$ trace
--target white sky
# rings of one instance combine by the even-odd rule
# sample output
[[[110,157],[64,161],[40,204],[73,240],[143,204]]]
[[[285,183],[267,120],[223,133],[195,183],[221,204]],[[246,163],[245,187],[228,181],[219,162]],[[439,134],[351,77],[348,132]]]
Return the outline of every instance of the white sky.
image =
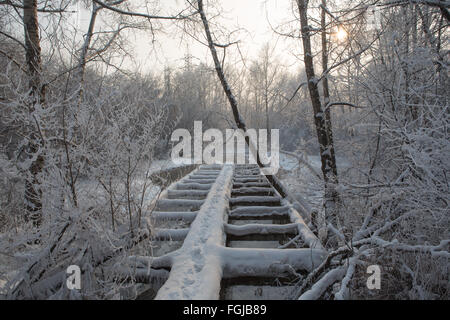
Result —
[[[271,47],[275,46],[274,57],[284,64],[293,66],[293,71],[298,68],[299,61],[294,58],[295,51],[300,50],[300,42],[293,39],[279,39],[271,29],[270,24],[274,27],[293,18],[290,8],[292,0],[218,0],[222,9],[220,20],[214,20],[229,31],[235,30],[239,27],[247,30],[239,32],[232,40],[240,40],[239,47],[248,64],[252,58],[256,58],[260,49],[265,43],[270,41]],[[152,44],[148,33],[133,31],[130,35],[129,41],[133,43],[134,51],[133,55],[143,72],[153,71],[160,72],[167,66],[181,67],[184,63],[184,58],[188,51],[193,57],[192,62],[196,64],[203,62],[211,62],[210,54],[207,48],[190,37],[185,35],[181,41],[181,30],[174,27],[172,21],[163,22],[163,30],[169,33],[156,32],[156,43]],[[161,0],[161,14],[167,14],[177,12],[184,7],[185,3],[181,0]],[[240,58],[236,46],[227,50],[227,63],[239,63]],[[82,28],[87,28],[89,21],[89,12],[82,10],[78,16],[78,20]],[[215,26],[211,26],[212,31],[217,35],[220,31]],[[208,18],[212,17],[213,12],[207,11]],[[203,32],[201,36],[203,41]]]

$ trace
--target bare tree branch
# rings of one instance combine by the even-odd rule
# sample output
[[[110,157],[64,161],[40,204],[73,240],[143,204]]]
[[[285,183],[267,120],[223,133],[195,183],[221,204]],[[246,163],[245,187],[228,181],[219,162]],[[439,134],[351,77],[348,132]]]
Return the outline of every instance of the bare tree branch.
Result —
[[[92,0],[96,3],[102,7],[110,10],[124,15],[141,17],[149,19],[173,20],[182,20],[187,18],[189,16],[183,16],[179,14],[175,16],[164,16],[150,15],[142,13],[126,11],[98,0]],[[196,12],[192,14],[192,15],[196,14]],[[122,1],[119,2],[122,3]]]
[[[68,3],[65,7],[61,8],[54,9],[38,8],[37,9],[38,12],[49,13],[73,13],[76,11],[67,11],[66,8],[67,8],[69,4]],[[7,5],[11,6],[15,8],[23,9],[27,9],[27,7],[23,5],[15,3],[10,0],[2,0],[1,2],[0,0],[0,5]]]

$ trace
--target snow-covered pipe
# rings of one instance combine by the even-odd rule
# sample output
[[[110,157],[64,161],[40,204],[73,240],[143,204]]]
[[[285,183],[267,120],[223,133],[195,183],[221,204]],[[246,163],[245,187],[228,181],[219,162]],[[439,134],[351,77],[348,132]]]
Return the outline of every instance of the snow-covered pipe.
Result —
[[[320,241],[316,236],[310,229],[306,224],[302,217],[294,207],[294,206],[285,200],[283,200],[283,204],[290,207],[289,210],[289,217],[291,222],[297,224],[298,232],[301,236],[303,241],[311,248],[320,249],[324,249]]]
[[[211,187],[213,183],[208,184],[192,183],[184,182],[182,181],[176,185],[176,190],[193,190],[197,189],[202,190],[209,190]]]
[[[154,208],[158,211],[179,211],[188,209],[191,211],[195,211],[199,209],[203,203],[203,200],[178,199],[160,199],[157,203],[156,208]]]
[[[197,213],[195,211],[193,212],[153,212],[152,217],[152,219],[160,221],[171,220],[182,220],[188,222],[192,222],[195,218]]]
[[[322,263],[326,257],[326,251],[317,249],[304,248],[300,249],[273,249],[239,248],[228,248],[224,247],[219,249],[224,263],[224,278],[229,278],[249,276],[264,277],[280,276],[280,274],[287,273],[297,270],[311,271]]]
[[[253,234],[280,234],[297,233],[298,229],[298,225],[296,223],[286,224],[255,224],[251,223],[253,224],[239,225],[225,224],[225,230],[227,234],[237,236],[243,236]]]
[[[289,210],[289,206],[285,205],[286,206],[279,206],[275,207],[271,206],[250,206],[240,207],[233,209],[230,213],[230,217],[240,216],[263,215],[283,215],[288,214]]]
[[[168,190],[168,197],[171,198],[175,198],[198,199],[202,200],[203,199],[207,196],[208,192],[208,190],[175,190],[172,189]]]
[[[224,223],[227,214],[229,197],[232,187],[233,165],[224,165],[219,175],[212,186],[210,192],[205,200],[198,213],[196,218],[192,223],[190,229],[182,246],[174,257],[170,274],[168,279],[157,293],[156,300],[181,300],[185,299],[190,300],[202,299],[213,300],[219,298],[220,288],[220,284],[222,277],[222,260],[219,254],[219,248],[225,244]]]
[[[170,229],[156,228],[152,236],[153,239],[158,240],[168,240],[181,241],[185,239],[189,231],[189,228],[177,229]]]

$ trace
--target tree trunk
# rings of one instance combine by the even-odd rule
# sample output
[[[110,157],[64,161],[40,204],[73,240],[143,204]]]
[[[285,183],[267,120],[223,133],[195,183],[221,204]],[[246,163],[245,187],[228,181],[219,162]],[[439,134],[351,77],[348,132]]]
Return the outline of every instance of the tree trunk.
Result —
[[[246,132],[246,126],[244,121],[240,115],[238,109],[237,101],[236,100],[227,81],[219,60],[218,57],[214,42],[213,42],[210,30],[208,21],[205,14],[203,7],[203,0],[197,0],[198,6],[198,11],[200,15],[204,28],[208,43],[208,46],[212,55],[216,71],[232,110],[233,116],[236,124],[238,128]],[[286,197],[286,192],[275,176],[270,175],[266,175],[268,180],[280,194],[282,197]],[[247,135],[245,139],[247,145],[249,146],[250,152],[253,152],[255,149]],[[262,168],[264,167],[260,160],[259,154],[260,153],[256,152],[256,160],[259,167]]]
[[[24,33],[25,37],[26,57],[27,68],[29,80],[30,96],[29,106],[28,106],[30,114],[33,113],[37,104],[43,104],[45,101],[45,88],[42,84],[41,79],[41,53],[37,12],[37,0],[23,0],[24,7],[23,11]],[[42,218],[42,192],[39,185],[39,181],[38,177],[44,166],[44,160],[41,150],[44,142],[42,138],[38,123],[35,120],[35,127],[30,134],[27,149],[28,154],[31,158],[37,154],[36,158],[31,164],[29,170],[29,176],[26,181],[25,186],[25,190],[26,220],[31,220],[35,226],[40,226]]]
[[[320,149],[321,167],[324,180],[325,196],[324,202],[325,216],[326,220],[332,223],[336,223],[337,205],[339,197],[335,187],[337,181],[337,176],[333,171],[333,167],[336,167],[336,161],[334,155],[331,151],[334,146],[327,131],[327,124],[325,115],[321,104],[318,86],[318,80],[315,76],[311,43],[307,14],[307,1],[303,0],[297,0],[300,17],[302,39],[304,54],[304,62],[308,83],[308,87],[314,114],[314,120]]]
[[[86,65],[87,55],[91,41],[93,36],[96,19],[98,13],[101,8],[96,3],[92,3],[92,11],[88,28],[87,32],[85,36],[85,40],[83,44],[78,62],[76,79],[79,81],[79,90],[78,94],[79,102],[80,104],[82,100],[83,90],[83,85]]]
[[[325,115],[325,121],[327,136],[329,142],[331,158],[331,165],[333,173],[336,178],[336,184],[337,182],[337,167],[335,157],[335,153],[332,128],[331,115],[330,108],[329,110],[328,106],[330,102],[330,97],[328,79],[328,53],[326,33],[326,0],[322,0],[321,22],[321,26],[322,58],[322,69],[324,74],[326,74],[322,81],[323,87],[323,99],[324,103]]]

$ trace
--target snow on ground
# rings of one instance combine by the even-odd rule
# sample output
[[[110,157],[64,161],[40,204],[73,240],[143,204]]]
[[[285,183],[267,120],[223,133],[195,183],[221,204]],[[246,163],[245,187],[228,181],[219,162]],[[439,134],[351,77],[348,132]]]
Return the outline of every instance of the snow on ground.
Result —
[[[175,163],[170,159],[160,159],[158,160],[153,160],[150,166],[150,170],[151,172],[155,172],[163,169],[167,169],[183,166],[183,164],[179,163]]]
[[[153,160],[148,168],[142,168],[139,170],[141,173],[140,178],[133,178],[131,189],[135,191],[131,196],[139,201],[135,201],[140,203],[140,198],[145,185],[145,191],[143,201],[144,207],[148,206],[159,194],[161,190],[160,186],[153,184],[150,180],[145,178],[145,174],[150,175],[158,171],[182,166],[173,162],[169,159],[161,159],[159,160]],[[85,178],[83,179],[79,179],[78,186],[79,197],[85,199],[85,203],[90,202],[94,203],[101,199],[108,201],[108,195],[98,181],[91,179]],[[123,179],[117,178],[113,183],[116,195],[124,197],[125,199],[126,193],[125,187],[123,183]]]
[[[298,167],[299,163],[298,164],[298,160],[293,157],[283,153],[281,153],[279,154],[280,168],[282,169],[290,171]]]
[[[25,260],[26,252],[17,252],[14,256],[8,255],[9,250],[7,234],[0,234],[0,262],[0,298],[2,291],[8,280],[10,280],[17,274],[18,270]],[[80,203],[86,208],[92,207],[104,203],[108,203],[109,196],[99,182],[89,178],[83,177],[78,180],[77,185],[77,192]],[[140,199],[145,183],[146,187],[143,203],[145,208],[149,206],[155,197],[159,195],[161,189],[158,185],[153,185],[149,179],[145,179],[145,171],[143,170],[142,178],[134,179],[131,188],[137,192],[131,196],[136,199]],[[165,160],[155,160],[150,164],[149,171],[150,174],[161,170],[168,169],[180,166],[180,164],[173,163],[169,158]],[[161,245],[158,243],[154,243],[154,256],[161,255],[176,248],[180,247],[182,243],[178,241],[171,242],[173,243]],[[125,188],[123,184],[123,180],[117,179],[112,184],[116,186],[115,195],[124,200],[126,195]],[[110,223],[110,218],[108,215],[105,219],[105,223]],[[29,245],[26,250],[33,250]]]
[[[17,274],[17,270],[20,266],[20,262],[17,258],[10,256],[7,254],[0,252],[0,262],[1,260],[0,267],[0,300],[1,298],[2,292],[2,288],[6,285],[8,281],[14,278]]]
[[[322,182],[303,164],[298,160],[292,156],[280,153],[280,169],[278,173],[278,176],[281,182],[295,198],[300,197],[306,200],[306,202],[310,204],[312,208],[318,210],[321,206],[323,194]],[[320,172],[320,160],[318,157],[308,156],[305,159],[315,171]]]
[[[300,197],[310,204],[313,209],[319,210],[322,204],[323,194],[322,180],[317,177],[307,166],[293,156],[280,152],[280,169],[278,173],[278,176],[282,183],[294,197]],[[304,155],[303,158],[316,173],[321,177],[321,162],[319,156],[309,155]],[[338,170],[348,168],[350,165],[348,161],[338,157],[337,160]]]
[[[181,248],[183,241],[177,241],[172,240],[168,241],[154,241],[151,245],[151,250],[152,252],[146,254],[156,257],[162,256],[166,254]]]
[[[299,164],[298,160],[294,157],[286,153],[280,152],[279,157],[280,164],[280,168],[286,170],[290,171],[298,168]],[[320,156],[312,155],[302,155],[305,159],[312,167],[316,169],[320,172],[321,164]],[[347,160],[339,157],[337,157],[337,162],[338,168],[347,168],[351,165]]]

